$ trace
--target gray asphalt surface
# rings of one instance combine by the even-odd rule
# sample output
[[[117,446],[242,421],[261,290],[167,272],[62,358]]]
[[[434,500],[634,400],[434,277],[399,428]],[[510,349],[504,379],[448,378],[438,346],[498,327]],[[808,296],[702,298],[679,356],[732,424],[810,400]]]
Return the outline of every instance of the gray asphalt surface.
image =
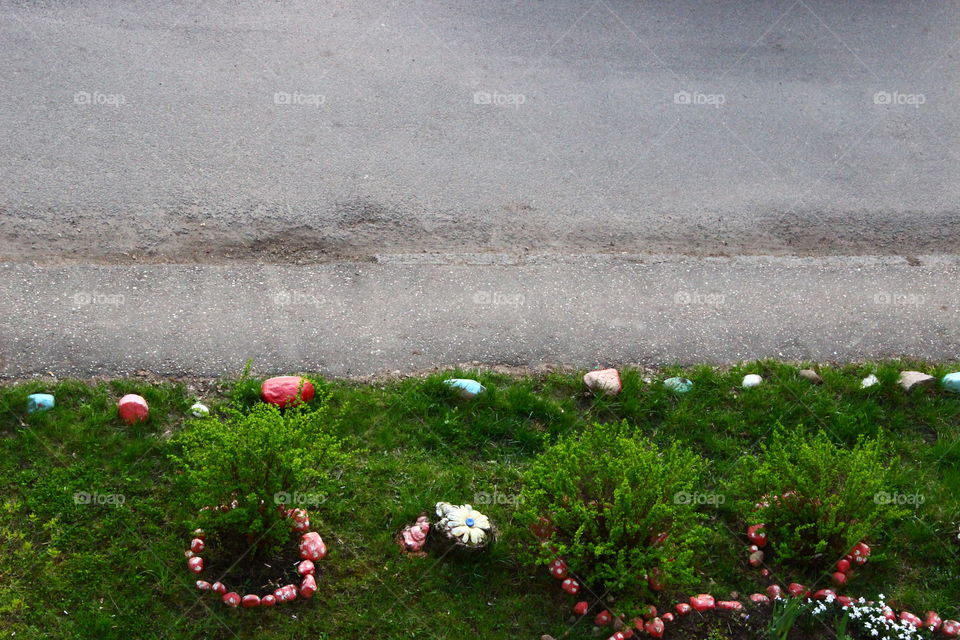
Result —
[[[788,255],[952,253],[960,236],[957,90],[960,85],[960,5],[956,2],[894,2],[813,0],[636,2],[563,0],[508,2],[153,2],[122,0],[76,3],[3,2],[0,14],[0,259],[55,262],[324,261],[389,252],[640,252],[697,255],[784,254]]]

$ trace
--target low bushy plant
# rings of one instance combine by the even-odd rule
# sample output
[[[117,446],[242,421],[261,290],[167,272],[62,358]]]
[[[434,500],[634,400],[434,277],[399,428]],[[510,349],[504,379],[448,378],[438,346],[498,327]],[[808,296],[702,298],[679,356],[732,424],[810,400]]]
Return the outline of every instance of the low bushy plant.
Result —
[[[890,497],[893,483],[890,460],[880,438],[859,438],[851,450],[837,446],[823,430],[812,435],[802,428],[788,430],[778,425],[769,441],[761,445],[762,455],[743,457],[738,476],[745,499],[738,504],[742,516],[751,524],[765,523],[769,542],[777,562],[817,570],[833,564],[851,550],[857,542],[878,534],[891,522],[905,513]]]
[[[654,588],[677,587],[695,583],[694,554],[702,547],[706,534],[691,500],[676,497],[689,495],[699,486],[704,460],[675,443],[662,447],[634,432],[626,423],[595,424],[581,433],[567,436],[539,456],[526,474],[519,514],[524,522],[539,531],[543,543],[530,544],[528,558],[539,564],[547,564],[559,557],[565,559],[573,576],[590,589],[608,589],[617,596],[618,613],[635,616],[654,595]],[[550,523],[545,528],[542,518]]]

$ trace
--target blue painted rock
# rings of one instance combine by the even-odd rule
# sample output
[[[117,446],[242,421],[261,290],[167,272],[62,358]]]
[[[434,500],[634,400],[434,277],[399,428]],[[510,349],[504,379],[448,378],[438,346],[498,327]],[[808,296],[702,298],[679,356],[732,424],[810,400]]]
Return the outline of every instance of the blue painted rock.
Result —
[[[28,413],[33,413],[39,411],[46,411],[53,408],[55,405],[55,399],[52,394],[37,393],[35,394],[30,394],[27,398],[27,409]]]
[[[622,384],[619,373],[616,369],[611,368],[601,370],[591,371],[583,376],[583,381],[588,388],[595,393],[602,393],[609,396],[614,396],[620,393],[622,389]]]
[[[478,381],[470,379],[449,379],[444,381],[444,383],[458,390],[461,397],[469,399],[473,398],[485,391],[485,388]]]
[[[692,388],[693,382],[686,378],[680,377],[672,377],[664,380],[664,386],[677,393],[688,393]]]
[[[948,390],[953,392],[960,393],[960,372],[947,373],[943,378],[941,382],[943,387]]]

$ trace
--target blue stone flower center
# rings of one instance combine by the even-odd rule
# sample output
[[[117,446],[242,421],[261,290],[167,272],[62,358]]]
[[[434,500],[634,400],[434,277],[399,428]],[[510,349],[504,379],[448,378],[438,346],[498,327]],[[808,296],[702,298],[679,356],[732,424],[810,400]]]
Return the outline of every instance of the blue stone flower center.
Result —
[[[475,519],[469,517],[465,520],[465,524],[469,527],[473,527],[475,523]]]

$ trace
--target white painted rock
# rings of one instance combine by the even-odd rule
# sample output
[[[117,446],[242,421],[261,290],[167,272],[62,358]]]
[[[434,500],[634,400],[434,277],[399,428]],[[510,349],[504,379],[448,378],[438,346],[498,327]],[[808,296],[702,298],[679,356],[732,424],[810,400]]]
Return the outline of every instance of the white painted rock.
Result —
[[[898,381],[901,387],[908,392],[915,388],[923,388],[933,385],[936,381],[934,377],[924,373],[916,371],[902,371]]]
[[[620,393],[622,389],[622,384],[619,373],[616,369],[611,368],[601,370],[591,371],[584,375],[583,380],[588,389],[596,393],[602,393],[609,396],[614,396]]]
[[[209,408],[205,405],[201,403],[197,402],[190,407],[190,411],[193,416],[198,418],[205,417],[209,415]]]
[[[759,386],[763,381],[762,377],[756,374],[749,374],[744,377],[742,383],[742,388],[753,388]]]
[[[817,372],[811,369],[803,369],[798,372],[799,376],[805,379],[814,384],[821,384],[823,381],[821,377],[817,373]]]
[[[870,374],[861,381],[861,388],[868,388],[877,385],[879,382],[878,378],[874,375]]]

